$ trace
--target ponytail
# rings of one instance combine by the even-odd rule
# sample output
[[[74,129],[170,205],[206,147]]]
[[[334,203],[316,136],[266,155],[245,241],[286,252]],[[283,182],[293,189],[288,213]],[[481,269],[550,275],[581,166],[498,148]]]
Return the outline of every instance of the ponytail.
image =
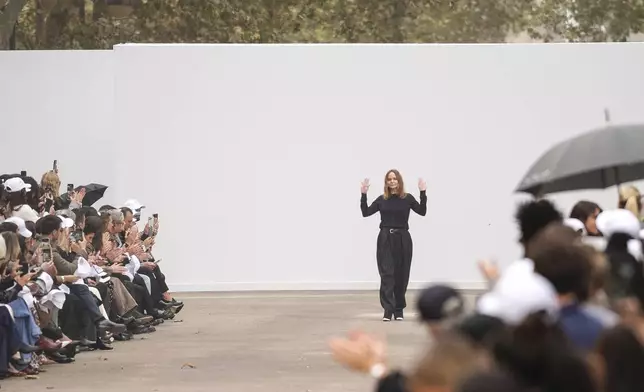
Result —
[[[631,212],[639,219],[642,207],[641,200],[641,195],[638,189],[633,186],[626,187],[619,188],[619,208],[627,210]]]
[[[623,206],[622,208],[628,210],[634,214],[634,215],[639,217],[640,213],[640,205],[636,196],[630,196],[624,201]]]

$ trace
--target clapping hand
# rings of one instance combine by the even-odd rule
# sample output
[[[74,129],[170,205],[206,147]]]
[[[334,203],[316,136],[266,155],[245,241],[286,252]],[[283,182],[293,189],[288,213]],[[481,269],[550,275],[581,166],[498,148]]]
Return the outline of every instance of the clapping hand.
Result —
[[[420,191],[426,191],[427,189],[427,185],[425,181],[421,177],[418,182],[418,186]]]
[[[348,338],[341,338],[337,337],[330,340],[329,345],[331,349],[333,358],[341,364],[353,370],[367,373],[373,365],[380,364],[384,364],[386,360],[386,345],[385,341],[358,331],[354,331],[349,334]]]
[[[143,241],[143,245],[147,248],[151,247],[154,243],[154,237],[148,237]]]
[[[53,261],[51,261],[43,263],[41,267],[44,272],[53,277],[57,275],[57,269],[54,264]]]
[[[500,273],[498,266],[495,262],[486,260],[482,260],[478,262],[479,270],[488,282],[493,282],[499,279]]]
[[[33,276],[35,276],[35,273],[27,273],[27,274],[15,276],[14,281],[18,284],[23,287],[30,281]]]
[[[128,271],[126,267],[119,265],[114,265],[110,267],[110,272],[116,274],[124,274]]]
[[[368,191],[370,186],[370,182],[368,178],[365,178],[361,183],[361,193],[366,194]]]
[[[29,262],[29,265],[33,265],[37,266],[41,265],[43,261],[42,254],[42,248],[38,247],[36,250],[33,254]]]

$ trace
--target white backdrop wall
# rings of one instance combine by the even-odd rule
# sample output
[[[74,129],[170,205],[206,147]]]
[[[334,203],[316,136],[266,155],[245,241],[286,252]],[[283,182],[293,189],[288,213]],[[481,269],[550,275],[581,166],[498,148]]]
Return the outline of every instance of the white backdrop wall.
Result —
[[[78,185],[93,182],[113,184],[118,174],[114,171],[112,150],[119,152],[119,145],[110,145],[113,114],[113,51],[0,51],[0,129],[2,133],[2,152],[0,156],[1,173],[18,173],[24,169],[39,182],[43,173],[52,168],[53,160],[58,160],[64,188],[67,183]],[[104,201],[113,202],[108,191]]]
[[[0,89],[3,110],[16,94],[24,105],[8,104],[21,115],[10,114],[10,145],[18,144],[20,131],[44,137],[52,126],[50,119],[19,121],[22,116],[42,118],[51,104],[66,108],[61,92],[76,105],[56,128],[62,139],[70,139],[82,128],[90,145],[108,144],[98,165],[68,168],[71,175],[111,184],[106,199],[118,204],[134,196],[160,215],[162,227],[157,252],[174,290],[348,289],[378,288],[375,255],[378,216],[362,219],[359,208],[359,181],[371,177],[370,202],[380,193],[385,172],[394,167],[402,171],[409,190],[418,198],[417,178],[429,181],[427,217],[413,216],[410,223],[416,249],[412,269],[412,286],[443,280],[468,289],[483,286],[474,262],[482,257],[492,257],[505,265],[520,255],[512,216],[519,197],[511,192],[531,163],[554,142],[604,124],[603,108],[610,108],[614,123],[644,122],[644,44],[584,45],[353,45],[226,46],[222,45],[121,45],[112,52],[37,53],[0,64],[3,76],[8,71],[21,82],[8,82],[11,90]],[[588,197],[609,208],[616,203],[615,190],[557,195],[554,199],[566,213],[577,198]],[[58,69],[66,56],[80,69],[99,67],[105,73],[43,73],[42,69]],[[13,152],[10,159],[1,156],[3,167],[22,160],[39,168],[54,158],[24,158]],[[33,68],[46,88],[31,87],[25,62],[34,62]],[[47,97],[28,105],[34,91]],[[82,120],[107,118],[88,127]],[[80,123],[74,113],[80,107],[83,111]]]

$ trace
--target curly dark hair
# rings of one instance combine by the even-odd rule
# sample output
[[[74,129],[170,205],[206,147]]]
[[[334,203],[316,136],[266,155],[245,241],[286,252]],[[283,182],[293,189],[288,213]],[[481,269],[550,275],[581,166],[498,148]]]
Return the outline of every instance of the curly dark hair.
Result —
[[[553,203],[544,199],[540,200],[535,200],[524,203],[519,206],[515,215],[521,234],[520,243],[526,244],[541,230],[553,222],[563,223],[563,214],[557,209]]]

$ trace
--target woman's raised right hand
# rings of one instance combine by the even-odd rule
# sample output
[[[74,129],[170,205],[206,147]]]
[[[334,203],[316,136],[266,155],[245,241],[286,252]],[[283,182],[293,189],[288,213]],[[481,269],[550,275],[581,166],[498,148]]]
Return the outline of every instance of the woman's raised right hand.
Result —
[[[369,189],[370,183],[368,178],[366,178],[362,181],[361,186],[361,193],[365,194],[367,193]]]

